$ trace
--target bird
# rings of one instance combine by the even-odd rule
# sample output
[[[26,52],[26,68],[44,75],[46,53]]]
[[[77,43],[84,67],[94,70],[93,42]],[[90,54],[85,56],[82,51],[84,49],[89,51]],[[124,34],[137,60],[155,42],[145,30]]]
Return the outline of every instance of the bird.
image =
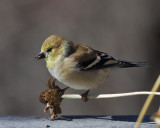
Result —
[[[85,90],[85,91],[81,96],[84,101],[88,101],[87,97],[90,90],[91,89],[96,88],[103,83],[107,78],[112,70],[119,68],[137,67],[141,67],[146,65],[146,63],[144,62],[131,62],[118,59],[115,58],[107,54],[107,53],[96,50],[87,45],[75,42],[72,41],[64,38],[64,37],[57,35],[51,35],[44,41],[41,47],[41,52],[35,57],[39,60],[40,59],[45,59],[46,63],[46,66],[51,75],[60,82],[67,86],[76,90]]]

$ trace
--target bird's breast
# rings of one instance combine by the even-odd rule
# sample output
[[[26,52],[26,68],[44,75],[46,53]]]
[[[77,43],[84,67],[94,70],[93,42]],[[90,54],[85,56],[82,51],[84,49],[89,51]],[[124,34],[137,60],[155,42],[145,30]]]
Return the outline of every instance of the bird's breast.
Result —
[[[103,83],[107,77],[110,71],[108,70],[102,70],[84,71],[80,71],[76,70],[75,65],[76,65],[74,61],[65,59],[67,60],[65,60],[61,61],[55,64],[54,68],[48,68],[49,71],[53,77],[57,79],[57,80],[70,87],[76,89],[82,89],[86,90],[88,89],[95,88],[99,85]]]

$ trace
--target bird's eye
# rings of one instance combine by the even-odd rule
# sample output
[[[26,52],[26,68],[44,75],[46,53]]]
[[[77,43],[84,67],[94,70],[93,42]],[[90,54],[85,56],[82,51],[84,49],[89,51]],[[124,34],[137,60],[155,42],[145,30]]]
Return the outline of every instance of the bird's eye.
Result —
[[[52,50],[52,48],[48,48],[47,51],[47,52],[51,52]]]

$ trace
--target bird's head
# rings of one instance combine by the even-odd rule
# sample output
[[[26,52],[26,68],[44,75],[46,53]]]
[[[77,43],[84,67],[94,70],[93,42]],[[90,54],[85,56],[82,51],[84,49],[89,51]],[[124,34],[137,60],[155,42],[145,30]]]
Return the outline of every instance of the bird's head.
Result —
[[[72,42],[67,40],[64,38],[60,36],[56,35],[52,35],[50,36],[45,40],[43,44],[42,43],[41,51],[36,57],[36,59],[45,59],[47,63],[48,66],[53,64],[57,59],[58,61],[58,58],[65,55],[65,56],[70,53],[71,50]]]
[[[36,59],[45,59],[47,61],[52,61],[52,62],[57,59],[58,59],[59,56],[63,54],[62,53],[63,45],[64,45],[66,41],[63,37],[55,35],[52,35],[50,36],[46,39],[42,45],[41,50],[41,51],[36,57]]]

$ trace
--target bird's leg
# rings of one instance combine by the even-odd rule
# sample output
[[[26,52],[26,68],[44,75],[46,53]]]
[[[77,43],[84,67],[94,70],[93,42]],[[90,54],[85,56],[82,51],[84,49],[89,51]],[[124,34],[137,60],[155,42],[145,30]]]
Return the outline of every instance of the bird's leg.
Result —
[[[61,90],[62,96],[66,90],[70,88],[69,87],[65,87],[67,88],[61,89]]]
[[[87,95],[88,97],[89,90],[86,91],[86,92],[81,95],[82,96],[82,100],[85,102],[89,101],[88,100]]]

